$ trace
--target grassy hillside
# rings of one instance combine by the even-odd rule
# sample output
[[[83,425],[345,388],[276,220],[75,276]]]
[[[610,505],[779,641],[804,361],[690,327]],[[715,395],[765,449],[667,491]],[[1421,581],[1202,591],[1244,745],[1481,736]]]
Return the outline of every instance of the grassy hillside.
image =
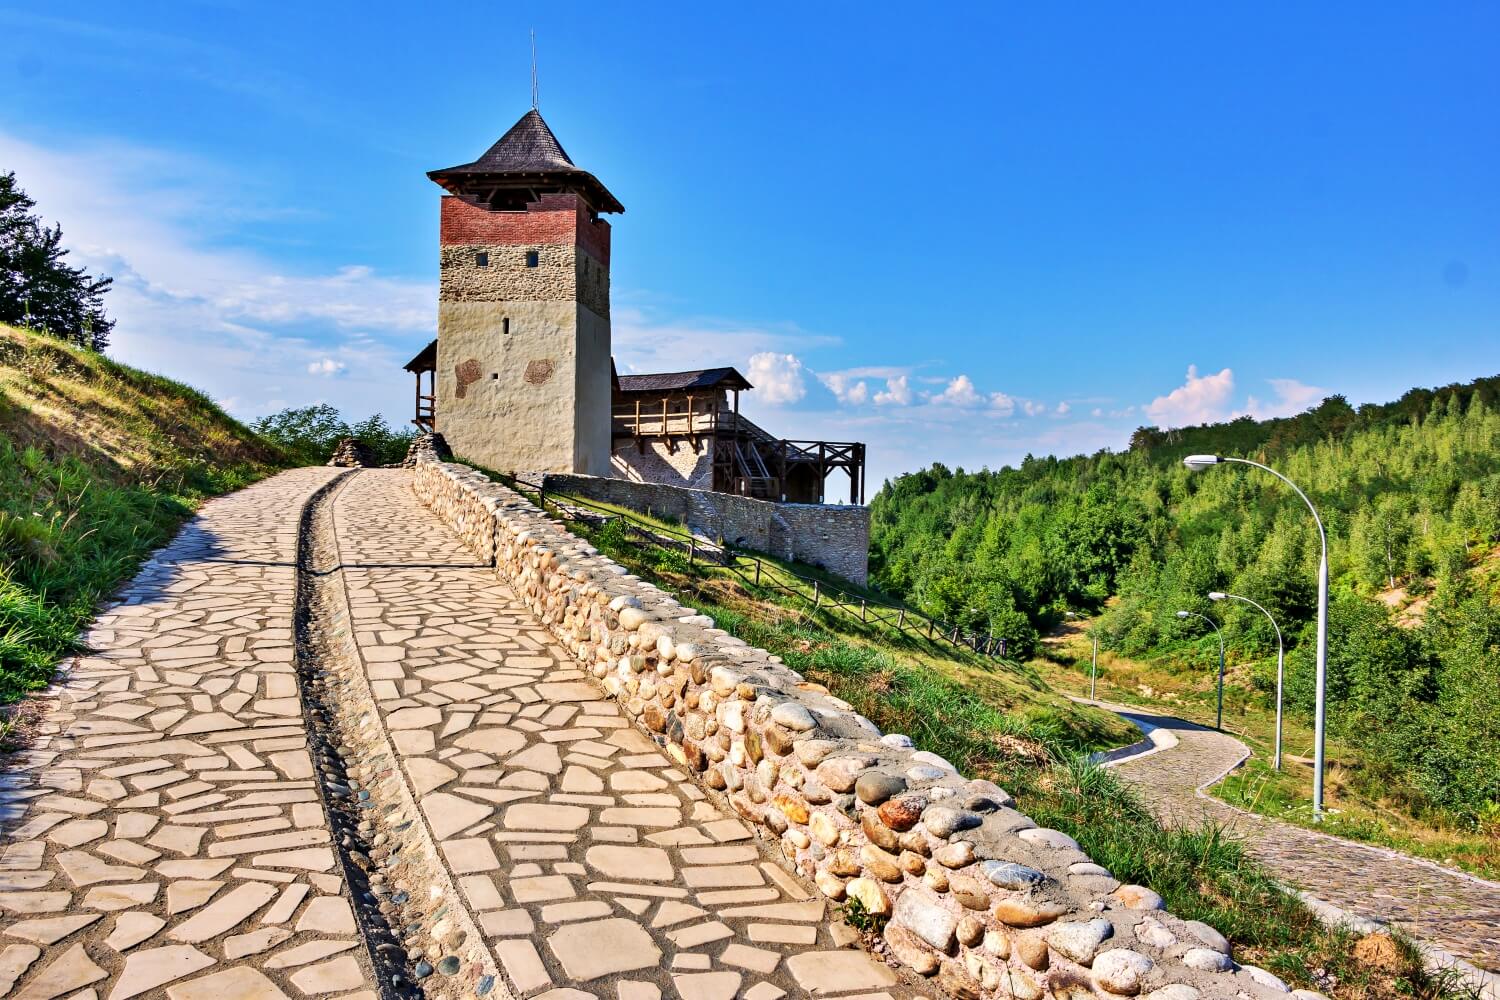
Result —
[[[203,498],[237,488],[272,471],[284,461],[281,452],[235,421],[197,390],[162,377],[137,370],[52,338],[0,324],[0,702],[9,702],[48,683],[56,664],[103,599],[131,575],[148,552],[164,543]]]
[[[1136,798],[1108,773],[1086,762],[1086,751],[1130,743],[1139,735],[1110,714],[1079,706],[1060,696],[1032,666],[986,658],[888,628],[808,608],[806,602],[751,583],[677,551],[648,544],[628,535],[617,521],[598,526],[562,522],[616,560],[708,615],[729,632],[781,656],[788,665],[825,686],[887,731],[908,733],[924,748],[943,755],[970,775],[993,779],[1016,795],[1020,807],[1041,824],[1065,830],[1121,879],[1148,884],[1163,894],[1172,912],[1218,926],[1235,942],[1239,959],[1268,968],[1296,986],[1319,990],[1339,1000],[1458,999],[1468,996],[1449,979],[1424,974],[1417,953],[1404,941],[1395,942],[1387,961],[1366,962],[1357,934],[1325,928],[1306,908],[1274,883],[1268,873],[1218,830],[1169,831],[1162,828]],[[783,566],[805,574],[816,572],[805,566]]]
[[[1493,853],[1500,823],[1500,691],[1494,683],[1493,661],[1500,648],[1500,613],[1491,555],[1500,535],[1500,382],[1500,376],[1436,390],[1414,390],[1395,403],[1354,409],[1338,396],[1297,417],[1137,433],[1128,452],[1027,460],[1020,468],[968,473],[937,467],[888,483],[872,503],[872,563],[875,581],[932,613],[1014,634],[1013,649],[1031,645],[1071,607],[1099,615],[1092,629],[1105,652],[1157,665],[1167,694],[1184,694],[1196,684],[1170,678],[1200,677],[1217,656],[1217,639],[1201,621],[1176,618],[1178,609],[1214,616],[1223,624],[1233,678],[1260,713],[1268,712],[1274,684],[1275,638],[1268,621],[1251,607],[1210,603],[1206,593],[1221,589],[1259,601],[1280,621],[1288,642],[1286,695],[1295,724],[1307,722],[1312,703],[1317,534],[1301,500],[1272,476],[1236,465],[1192,473],[1180,464],[1186,453],[1213,452],[1257,459],[1282,470],[1307,491],[1327,522],[1331,557],[1329,720],[1345,772],[1371,806],[1370,821],[1397,829],[1411,820],[1481,838]]]

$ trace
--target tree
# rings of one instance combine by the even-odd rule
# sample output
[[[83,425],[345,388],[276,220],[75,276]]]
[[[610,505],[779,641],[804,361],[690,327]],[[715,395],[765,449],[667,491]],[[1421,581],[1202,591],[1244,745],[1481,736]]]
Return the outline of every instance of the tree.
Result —
[[[94,278],[81,267],[72,267],[63,260],[69,252],[61,247],[62,231],[58,224],[48,229],[32,211],[36,203],[19,187],[14,172],[0,174],[0,321],[37,329],[98,352],[104,349],[114,322],[105,315],[102,296],[110,289],[113,278]]]
[[[1412,521],[1409,500],[1401,494],[1387,494],[1360,510],[1354,519],[1351,534],[1351,546],[1359,577],[1369,586],[1395,588],[1397,575],[1408,566],[1408,551],[1412,538]]]
[[[255,422],[252,426],[255,432],[279,445],[293,460],[303,464],[318,464],[328,459],[340,439],[353,436],[365,446],[376,464],[393,464],[402,460],[415,433],[411,428],[393,429],[379,413],[351,425],[345,421],[338,410],[329,404],[318,404],[313,406],[285,409]]]
[[[350,436],[350,429],[336,408],[327,404],[318,404],[310,407],[288,408],[257,421],[251,426],[254,431],[279,445],[295,460],[303,464],[318,464],[327,460],[340,438]]]

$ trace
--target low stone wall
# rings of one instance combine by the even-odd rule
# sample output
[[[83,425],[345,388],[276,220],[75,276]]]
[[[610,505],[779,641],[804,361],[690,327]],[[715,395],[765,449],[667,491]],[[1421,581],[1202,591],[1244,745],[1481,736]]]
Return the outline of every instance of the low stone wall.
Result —
[[[1232,962],[1229,943],[1211,927],[1165,913],[1159,896],[1144,886],[1122,885],[1060,831],[1037,828],[993,782],[964,779],[950,763],[878,728],[820,685],[810,683],[765,651],[746,645],[549,521],[518,495],[463,466],[423,461],[412,474],[415,492],[510,584],[541,622],[680,765],[773,843],[785,861],[835,901],[856,901],[866,914],[889,918],[882,935],[887,954],[963,1000],[1078,1000],[1146,995],[1157,1000],[1233,997],[1260,1000],[1286,995],[1286,986],[1266,971]]]
[[[780,503],[703,490],[620,479],[550,473],[541,478],[545,489],[679,519],[694,531],[736,545],[820,567],[860,586],[868,580],[869,510],[863,506]]]

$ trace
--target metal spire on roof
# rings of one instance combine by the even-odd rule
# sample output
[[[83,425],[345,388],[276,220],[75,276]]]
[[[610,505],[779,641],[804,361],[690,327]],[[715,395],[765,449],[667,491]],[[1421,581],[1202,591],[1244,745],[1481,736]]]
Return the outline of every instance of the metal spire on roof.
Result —
[[[531,105],[534,111],[539,108],[536,52],[535,37],[535,32],[533,28],[530,33],[531,47]]]

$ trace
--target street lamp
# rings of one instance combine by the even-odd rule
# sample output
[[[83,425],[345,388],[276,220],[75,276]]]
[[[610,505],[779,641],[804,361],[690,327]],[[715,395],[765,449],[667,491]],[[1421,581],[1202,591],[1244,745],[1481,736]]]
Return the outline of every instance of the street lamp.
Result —
[[[1225,667],[1225,652],[1223,635],[1218,625],[1208,616],[1184,610],[1180,610],[1175,613],[1179,619],[1194,617],[1200,618],[1209,623],[1218,635],[1220,649],[1217,688],[1217,714],[1216,729],[1222,730],[1223,690]]]
[[[1283,682],[1284,672],[1284,643],[1282,634],[1276,621],[1264,607],[1248,598],[1223,592],[1210,592],[1208,596],[1210,600],[1217,601],[1228,599],[1240,601],[1256,608],[1262,612],[1270,622],[1275,630],[1278,642],[1276,699],[1275,747],[1273,757],[1273,769],[1281,770],[1282,737]]]
[[[1098,649],[1098,640],[1096,635],[1089,633],[1092,640],[1092,653],[1090,683],[1090,701],[1095,700],[1095,691],[1097,671]],[[1071,611],[1066,611],[1065,617],[1078,619],[1080,616]]]
[[[1183,461],[1189,469],[1196,471],[1223,463],[1235,463],[1249,465],[1269,472],[1288,485],[1304,502],[1313,516],[1319,532],[1321,552],[1318,574],[1318,608],[1316,654],[1315,726],[1313,811],[1314,819],[1320,821],[1323,816],[1323,796],[1326,696],[1327,617],[1328,594],[1328,550],[1326,532],[1318,512],[1302,490],[1288,478],[1270,467],[1251,460],[1213,455],[1189,455]]]

